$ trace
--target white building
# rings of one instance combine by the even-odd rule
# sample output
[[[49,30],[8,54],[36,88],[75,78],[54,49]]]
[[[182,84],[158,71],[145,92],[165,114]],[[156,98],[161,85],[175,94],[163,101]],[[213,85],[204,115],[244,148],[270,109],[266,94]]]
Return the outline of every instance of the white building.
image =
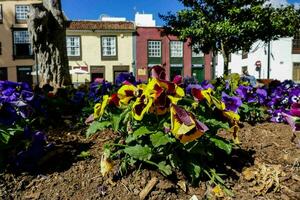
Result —
[[[300,81],[300,35],[296,35],[294,39],[292,38],[282,38],[275,41],[271,41],[270,46],[270,79],[277,79],[279,80],[292,79],[296,81]],[[230,73],[235,73],[242,74],[243,69],[247,69],[250,75],[254,75],[258,79],[267,79],[268,53],[268,45],[260,41],[254,44],[248,54],[241,51],[230,56],[229,69]],[[217,60],[217,64],[215,69],[216,77],[223,75],[223,56],[219,53]],[[256,66],[260,64],[260,68]]]
[[[135,15],[135,24],[136,26],[145,27],[154,27],[156,26],[156,22],[153,18],[153,15],[151,14],[146,14],[137,12]]]

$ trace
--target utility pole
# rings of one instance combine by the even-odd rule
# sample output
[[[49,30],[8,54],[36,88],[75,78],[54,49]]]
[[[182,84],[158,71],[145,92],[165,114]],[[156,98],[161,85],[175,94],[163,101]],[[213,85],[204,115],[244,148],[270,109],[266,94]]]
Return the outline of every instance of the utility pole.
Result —
[[[270,79],[270,69],[271,55],[271,50],[270,39],[268,42],[268,51],[267,58],[268,56],[267,60],[268,58],[267,67],[267,79]]]

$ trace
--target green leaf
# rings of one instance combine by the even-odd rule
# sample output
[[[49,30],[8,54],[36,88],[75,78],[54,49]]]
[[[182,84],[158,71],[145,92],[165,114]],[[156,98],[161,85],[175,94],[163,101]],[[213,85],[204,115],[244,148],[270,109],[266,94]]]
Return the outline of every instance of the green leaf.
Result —
[[[87,128],[86,137],[89,137],[94,134],[98,131],[100,131],[104,130],[110,126],[111,126],[111,122],[107,121],[101,121],[103,122],[95,121],[89,126],[88,130]]]
[[[0,143],[8,144],[10,138],[10,134],[2,130],[0,132]]]
[[[151,135],[150,138],[151,141],[154,147],[157,147],[165,145],[168,143],[176,142],[175,141],[175,139],[170,137],[168,134],[164,134],[163,132],[158,132],[156,133]]]
[[[243,111],[247,113],[248,111],[249,113],[249,106],[246,104],[242,104],[241,107],[243,110]]]
[[[146,134],[150,134],[153,132],[149,130],[146,126],[143,126],[139,128],[133,132],[133,136],[136,138],[140,137],[141,136],[148,135]]]
[[[190,162],[186,165],[186,169],[189,175],[192,179],[192,182],[196,181],[194,180],[200,177],[201,171],[201,167],[198,165],[194,163]]]
[[[136,137],[135,137],[131,134],[129,134],[125,140],[125,143],[128,144],[133,141],[137,139]]]
[[[211,141],[218,147],[223,150],[228,154],[230,154],[232,150],[232,146],[229,142],[225,141],[224,140],[224,139],[219,138],[211,137],[210,140]]]
[[[146,146],[142,147],[144,146],[138,145],[134,145],[136,146],[126,147],[124,150],[124,152],[135,159],[140,160],[148,160],[150,159],[152,154],[151,153],[151,148]]]
[[[158,166],[158,167],[162,174],[165,174],[163,175],[168,176],[172,174],[172,169],[170,165],[167,165],[165,161],[163,161],[159,163]]]
[[[120,115],[114,115],[112,116],[112,120],[113,128],[114,132],[118,131],[120,124],[120,123],[122,119]]]

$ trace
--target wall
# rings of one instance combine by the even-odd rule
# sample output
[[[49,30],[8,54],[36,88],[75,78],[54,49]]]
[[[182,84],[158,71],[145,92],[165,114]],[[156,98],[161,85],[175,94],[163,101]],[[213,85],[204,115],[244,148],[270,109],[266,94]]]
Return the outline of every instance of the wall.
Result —
[[[0,67],[7,67],[8,69],[8,79],[12,81],[17,81],[16,65],[17,66],[33,66],[34,64],[34,59],[19,59],[13,60],[13,47],[12,32],[11,27],[18,28],[25,28],[28,26],[25,24],[16,24],[15,21],[15,5],[22,4],[20,5],[36,3],[40,3],[41,1],[24,0],[22,1],[0,1],[0,4],[2,4],[3,18],[3,24],[0,24],[0,41],[2,44],[2,55],[0,55]]]
[[[88,66],[90,70],[90,66],[105,66],[105,79],[111,82],[113,81],[113,66],[128,65],[131,72],[132,72],[133,52],[132,48],[133,46],[133,37],[131,32],[113,32],[105,31],[107,32],[79,31],[67,30],[67,35],[81,35],[81,45],[82,59],[74,61],[69,60],[69,66]],[[110,61],[101,60],[101,36],[105,35],[117,35],[118,56],[118,60],[114,60]],[[78,75],[78,82],[90,81],[90,74],[85,75]],[[77,75],[73,75],[73,82],[77,82]]]
[[[292,48],[292,38],[282,38],[276,41],[271,41],[271,50],[270,73],[270,78],[273,79],[283,80],[288,79],[292,79],[292,56],[291,52]],[[259,73],[256,69],[255,61],[261,61],[261,78],[266,80],[267,76],[268,54],[268,49],[267,45],[260,41],[251,46],[253,47],[248,54],[248,58],[242,60],[242,51],[231,55],[231,61],[229,64],[229,69],[231,69],[231,73],[235,73],[242,74],[242,66],[248,66],[248,71],[250,75],[254,75],[257,78],[259,78]],[[216,76],[223,76],[223,58],[221,54],[219,54],[217,63],[216,72]]]
[[[144,72],[148,70],[148,40],[162,40],[162,61],[161,65],[166,69],[167,77],[168,79],[170,75],[170,50],[169,52],[170,47],[169,42],[173,40],[178,40],[178,38],[174,36],[168,35],[167,36],[162,34],[162,28],[154,27],[137,27],[136,46],[136,59],[137,75],[137,79],[144,81],[146,81],[148,77],[147,73],[144,75],[138,73],[140,72]],[[184,45],[183,54],[184,76],[191,76],[191,55],[192,53],[191,48],[189,45],[189,39]],[[210,80],[211,78],[211,55],[205,55],[205,79]]]

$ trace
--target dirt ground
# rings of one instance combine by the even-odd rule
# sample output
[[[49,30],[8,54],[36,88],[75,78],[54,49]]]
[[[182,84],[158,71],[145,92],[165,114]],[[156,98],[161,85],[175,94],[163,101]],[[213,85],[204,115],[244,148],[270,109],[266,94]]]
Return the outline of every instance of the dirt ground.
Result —
[[[157,177],[158,181],[146,199],[171,199],[189,200],[194,194],[194,199],[243,199],[247,200],[262,199],[274,199],[293,200],[300,199],[300,144],[291,143],[292,133],[290,127],[283,124],[265,123],[254,126],[245,124],[239,133],[241,144],[241,149],[234,150],[229,159],[221,159],[217,167],[224,168],[227,175],[226,183],[235,196],[230,197],[221,192],[214,192],[207,182],[202,182],[199,187],[192,187],[187,183],[186,193],[178,183],[166,179],[157,172],[145,169],[140,169],[133,172],[119,180],[114,180],[102,177],[100,173],[100,165],[101,151],[103,144],[113,138],[114,134],[110,132],[101,133],[90,139],[86,139],[80,131],[67,132],[63,130],[51,135],[49,139],[55,142],[56,148],[47,155],[47,161],[41,163],[43,169],[34,175],[23,172],[18,174],[7,172],[0,175],[0,199],[70,199],[74,200],[103,199],[139,199],[139,194],[153,177]],[[77,157],[83,151],[89,151],[91,155],[87,158]]]

